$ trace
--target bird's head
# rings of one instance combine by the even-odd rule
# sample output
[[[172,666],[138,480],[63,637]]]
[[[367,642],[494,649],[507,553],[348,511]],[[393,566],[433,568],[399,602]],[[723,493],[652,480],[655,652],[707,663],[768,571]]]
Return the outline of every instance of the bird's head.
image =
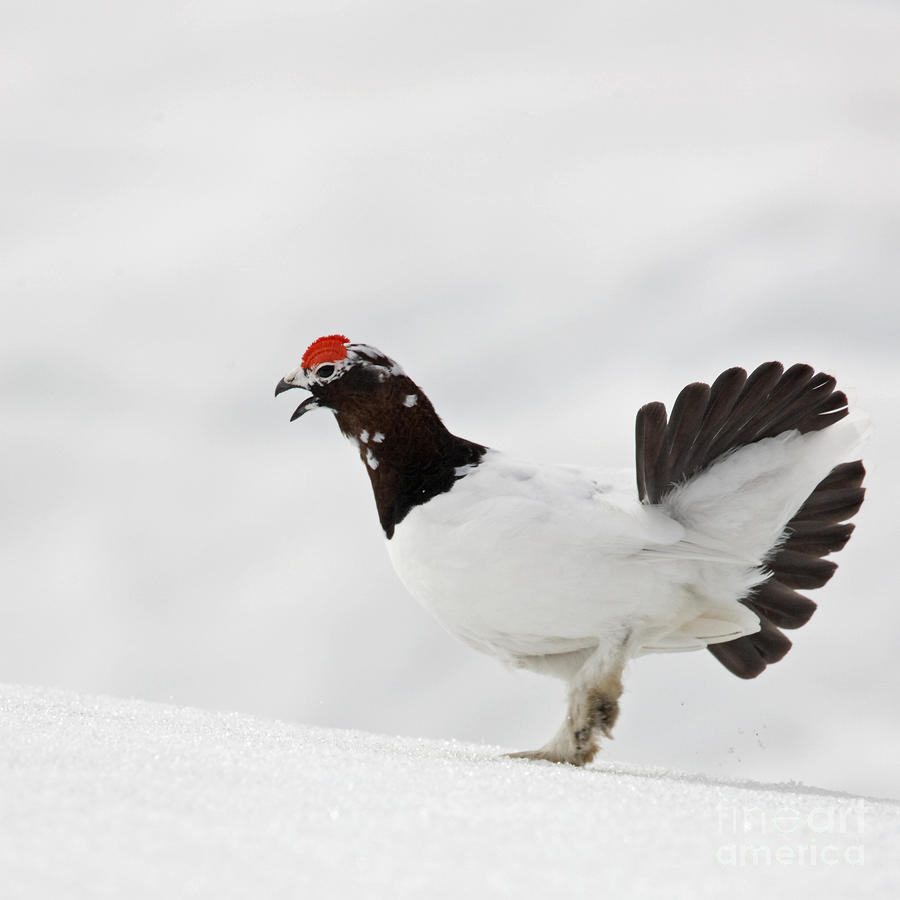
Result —
[[[296,409],[291,417],[291,422],[312,410],[323,407],[330,409],[337,414],[347,407],[373,400],[388,381],[394,379],[408,380],[398,364],[375,348],[364,344],[351,343],[344,335],[335,334],[318,338],[308,347],[301,360],[300,365],[282,378],[275,388],[275,396],[291,388],[301,388],[312,393]]]
[[[351,343],[345,336],[337,334],[319,338],[308,347],[298,367],[283,377],[274,390],[276,396],[291,388],[301,388],[311,393],[290,416],[292,421],[319,407],[332,410],[342,433],[356,446],[371,481],[382,526],[387,537],[391,538],[395,527],[412,507],[450,489],[454,483],[479,462],[487,448],[451,434],[444,426],[427,397],[393,360],[370,345]]]

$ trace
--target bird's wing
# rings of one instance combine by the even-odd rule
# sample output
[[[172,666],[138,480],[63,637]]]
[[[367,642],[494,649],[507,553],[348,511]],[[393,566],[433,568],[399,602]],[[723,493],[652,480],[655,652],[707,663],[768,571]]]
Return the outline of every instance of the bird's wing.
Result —
[[[621,470],[604,470],[588,467],[540,464],[491,450],[480,465],[465,480],[473,486],[470,494],[464,487],[460,494],[467,493],[464,516],[471,517],[476,506],[480,515],[519,531],[529,522],[532,534],[548,537],[552,532],[561,546],[567,538],[576,544],[587,543],[599,550],[624,556],[640,553],[651,546],[658,552],[677,546],[686,536],[686,528],[671,517],[664,508],[639,503],[630,484],[633,473]]]

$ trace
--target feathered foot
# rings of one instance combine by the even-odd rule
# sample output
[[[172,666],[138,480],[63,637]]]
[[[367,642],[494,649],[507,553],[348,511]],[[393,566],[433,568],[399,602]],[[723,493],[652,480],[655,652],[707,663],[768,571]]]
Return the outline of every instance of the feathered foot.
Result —
[[[577,676],[570,691],[569,714],[554,738],[538,750],[510,753],[507,757],[541,760],[557,763],[565,763],[579,767],[591,762],[600,748],[595,738],[599,735],[612,739],[611,731],[619,715],[618,699],[622,692],[621,667],[606,674],[599,680],[589,687],[584,685],[583,671]],[[584,669],[591,665],[589,660]]]

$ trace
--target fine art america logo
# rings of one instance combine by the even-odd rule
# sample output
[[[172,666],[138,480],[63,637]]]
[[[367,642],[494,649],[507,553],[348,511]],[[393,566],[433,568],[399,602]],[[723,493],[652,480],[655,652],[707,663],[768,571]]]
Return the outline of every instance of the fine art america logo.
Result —
[[[716,852],[716,859],[725,866],[834,866],[839,865],[862,866],[864,862],[864,801],[860,799],[835,799],[820,805],[800,808],[786,804],[778,807],[747,806],[722,802],[716,807],[718,830],[723,842]]]

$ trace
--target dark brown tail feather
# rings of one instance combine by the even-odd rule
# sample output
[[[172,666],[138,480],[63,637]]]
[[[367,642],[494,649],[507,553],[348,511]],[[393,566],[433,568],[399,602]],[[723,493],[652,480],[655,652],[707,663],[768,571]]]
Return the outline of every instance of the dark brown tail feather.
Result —
[[[674,487],[701,472],[720,457],[740,447],[791,429],[803,433],[820,430],[848,415],[846,395],[835,389],[835,379],[804,365],[794,365],[785,371],[779,362],[770,362],[760,366],[749,375],[741,368],[727,369],[710,387],[701,383],[690,384],[678,395],[669,421],[663,403],[649,403],[639,410],[636,423],[637,486],[642,502],[659,503]],[[761,629],[757,633],[706,648],[731,672],[743,678],[754,678],[770,664],[781,660],[792,644],[780,629],[798,628],[808,621],[817,605],[795,590],[821,587],[832,577],[837,564],[822,558],[843,548],[855,527],[847,522],[860,508],[866,491],[861,486],[866,472],[860,460],[837,465],[816,488],[788,524],[784,541],[767,562],[772,575],[741,601],[759,616]]]
[[[862,462],[858,460],[837,466],[817,487],[787,526],[787,538],[768,563],[772,573],[768,580],[756,588],[742,602],[760,616],[761,632],[706,648],[730,671],[742,678],[755,678],[769,664],[780,660],[790,647],[790,641],[779,629],[797,628],[808,622],[817,605],[793,588],[811,589],[825,585],[837,568],[837,564],[821,558],[844,547],[854,529],[853,524],[844,522],[858,511],[864,499],[865,489],[861,486],[865,473]]]

